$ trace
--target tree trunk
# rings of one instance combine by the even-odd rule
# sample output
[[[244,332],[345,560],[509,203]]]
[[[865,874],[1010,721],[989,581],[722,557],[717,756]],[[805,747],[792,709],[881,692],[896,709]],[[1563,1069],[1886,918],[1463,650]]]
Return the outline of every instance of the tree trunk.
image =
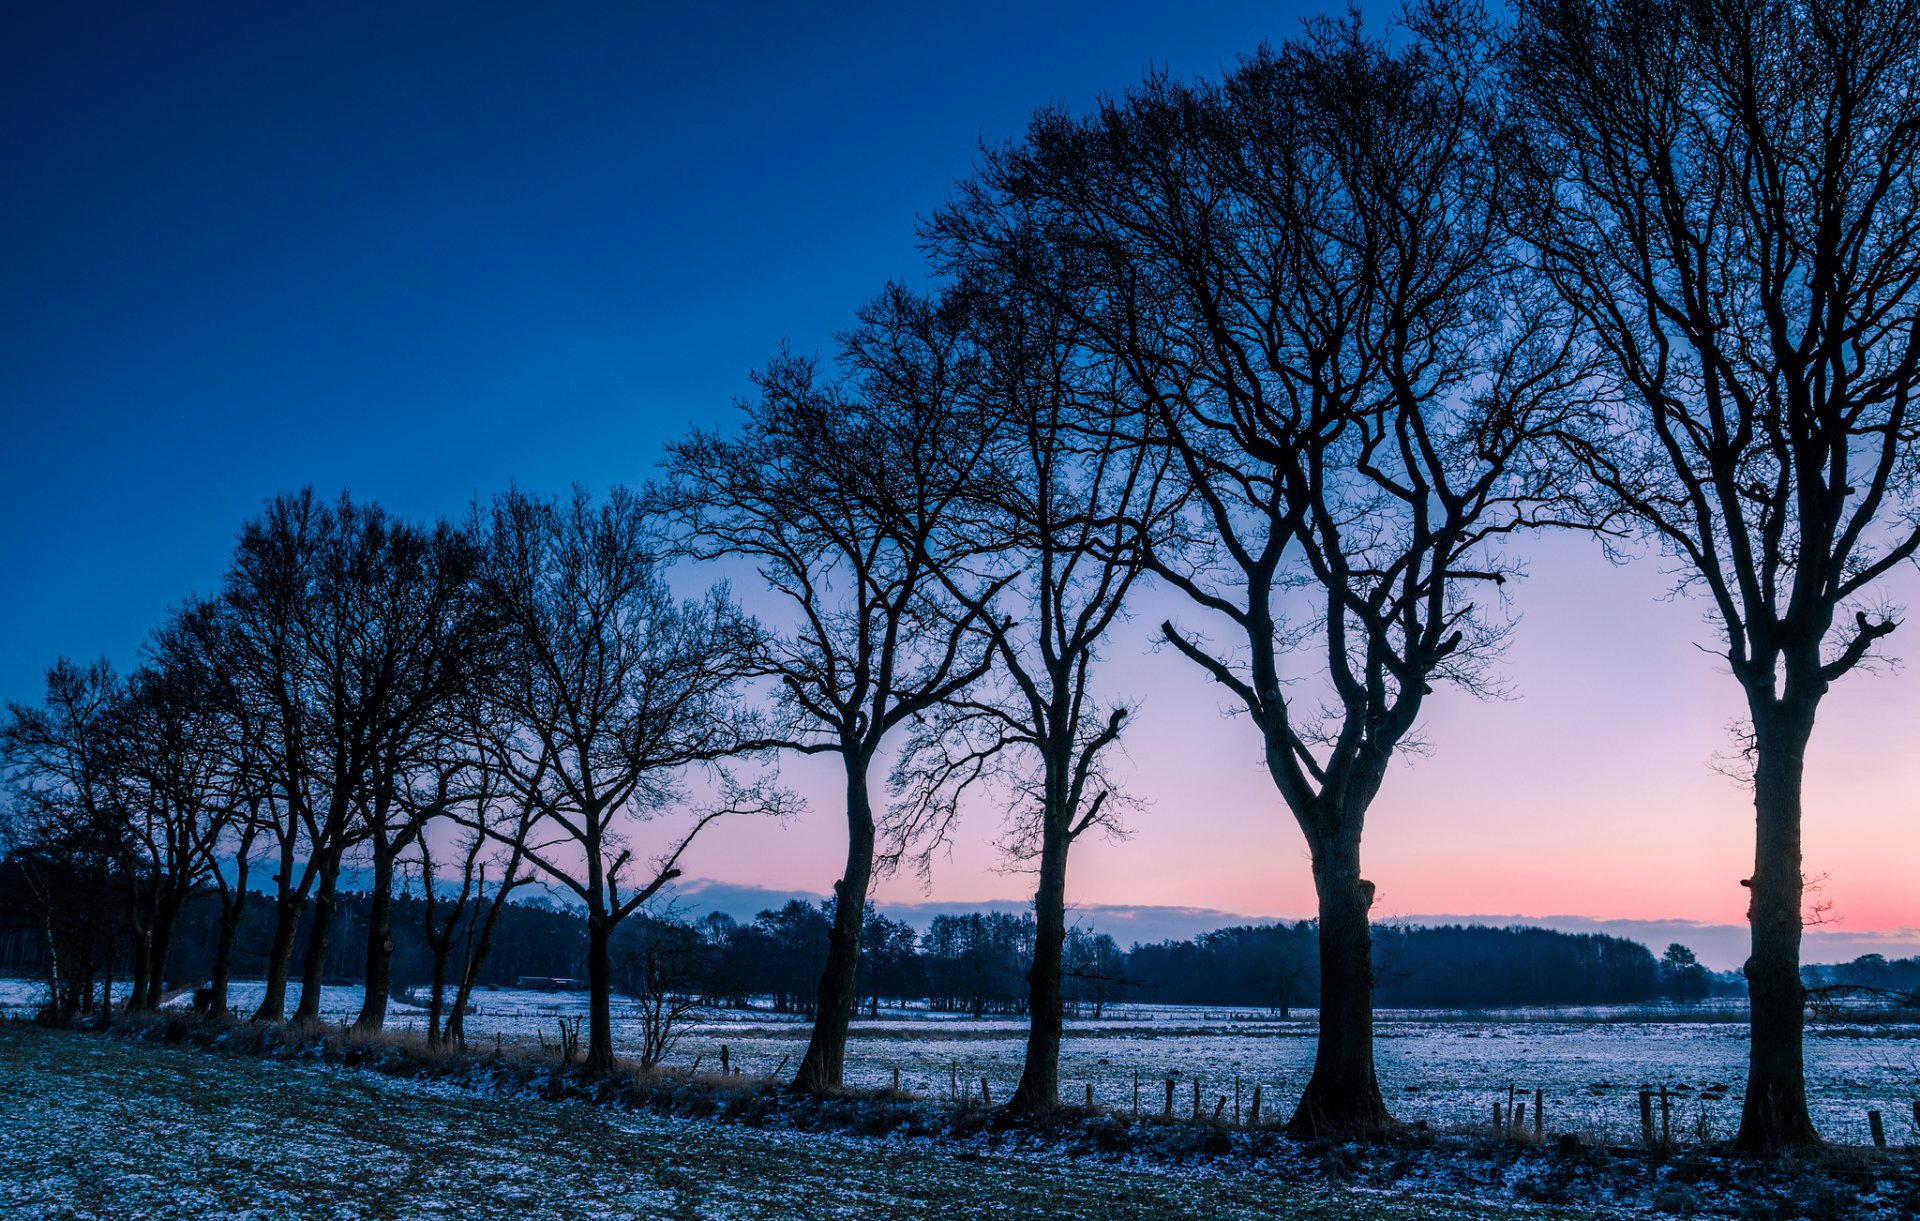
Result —
[[[590,916],[588,922],[589,940],[587,961],[589,990],[589,1038],[584,1067],[587,1075],[593,1077],[606,1077],[612,1074],[614,1066],[610,1008],[611,983],[610,944],[612,925],[604,916]]]
[[[1366,1137],[1386,1132],[1395,1127],[1379,1089],[1373,1054],[1373,973],[1369,916],[1375,887],[1360,876],[1358,833],[1314,844],[1314,877],[1318,897],[1321,993],[1319,1030],[1314,1068],[1288,1128],[1295,1133],[1313,1136]]]
[[[164,995],[166,976],[180,911],[184,901],[184,896],[167,896],[157,904],[148,945],[149,963],[143,1007],[150,1010],[158,1009]]]
[[[143,930],[135,923],[133,933],[130,961],[131,986],[126,1006],[129,1013],[142,1007],[147,996],[147,983],[151,959],[152,938],[150,929]]]
[[[294,1023],[314,1022],[319,1020],[324,965],[337,904],[339,859],[328,859],[322,861],[319,881],[314,900],[314,912],[304,959],[301,993],[293,1018]]]
[[[237,890],[231,899],[224,904],[218,923],[219,931],[213,962],[209,991],[208,1015],[215,1020],[229,1016],[229,996],[233,954],[245,896],[244,890]]]
[[[442,1018],[444,1010],[442,995],[445,984],[450,945],[435,943],[432,947],[432,962],[429,999],[427,1040],[430,1047],[438,1047],[443,1041]]]
[[[253,1021],[284,1021],[286,1017],[286,982],[294,970],[294,939],[300,936],[300,919],[308,904],[306,895],[280,895],[273,905],[273,944],[267,948],[267,992],[259,1001],[259,1008],[253,1011]]]
[[[253,1021],[283,1021],[294,947],[300,921],[306,901],[304,896],[283,892],[276,900],[275,928],[267,959],[267,975],[263,1000],[253,1015]]]
[[[1805,994],[1800,974],[1803,886],[1801,847],[1801,805],[1804,753],[1814,719],[1810,712],[1776,719],[1756,714],[1754,799],[1756,814],[1756,864],[1750,887],[1751,954],[1744,967],[1750,994],[1749,1073],[1736,1147],[1753,1153],[1813,1147],[1821,1143],[1807,1107],[1803,1051]]]
[[[827,960],[819,984],[811,1038],[793,1082],[795,1089],[817,1094],[842,1086],[848,1029],[857,998],[857,976],[865,905],[873,867],[875,828],[867,785],[866,760],[848,755],[847,817],[850,836],[844,877],[835,884],[836,906],[834,922],[830,930]]]
[[[1029,1028],[1023,1073],[1008,1106],[1014,1113],[1043,1114],[1059,1107],[1059,1060],[1063,1031],[1062,966],[1065,931],[1064,898],[1068,847],[1067,826],[1050,811],[1044,825],[1040,869],[1035,902],[1035,938],[1032,963],[1026,977],[1029,984]]]
[[[394,861],[393,854],[376,840],[373,846],[373,873],[372,890],[369,897],[366,957],[363,979],[363,1005],[355,1024],[357,1029],[370,1032],[382,1030],[388,1006],[393,946],[391,923],[391,897]]]

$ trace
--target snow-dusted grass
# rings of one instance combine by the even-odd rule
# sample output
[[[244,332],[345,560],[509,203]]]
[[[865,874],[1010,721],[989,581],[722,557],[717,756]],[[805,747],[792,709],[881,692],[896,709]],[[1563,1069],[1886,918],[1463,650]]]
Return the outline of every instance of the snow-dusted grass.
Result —
[[[1488,1206],[1462,1194],[1361,1190],[1307,1182],[1281,1183],[1259,1169],[1156,1169],[939,1146],[926,1140],[762,1130],[573,1102],[548,1103],[520,1091],[503,1095],[309,1062],[267,1061],[105,1037],[0,1024],[0,1216],[27,1218],[218,1217],[285,1218],[672,1218],[1285,1217],[1306,1221],[1480,1217]],[[1500,1200],[1500,1213],[1570,1219],[1620,1215],[1603,1210],[1518,1204]]]
[[[1603,1008],[1476,1014],[1383,1012],[1377,1027],[1377,1059],[1389,1105],[1398,1118],[1448,1132],[1490,1123],[1491,1105],[1515,1085],[1531,1107],[1533,1089],[1545,1091],[1549,1131],[1580,1134],[1606,1145],[1638,1140],[1638,1090],[1666,1085],[1673,1099],[1672,1126],[1681,1143],[1727,1139],[1737,1127],[1747,1054],[1745,1022],[1723,1007],[1658,1011]],[[1069,1020],[1062,1065],[1063,1093],[1077,1103],[1090,1083],[1101,1106],[1130,1112],[1135,1072],[1140,1076],[1142,1110],[1158,1114],[1167,1076],[1176,1077],[1177,1109],[1187,1114],[1196,1076],[1208,1111],[1240,1081],[1243,1104],[1260,1083],[1268,1116],[1290,1104],[1311,1070],[1316,1023],[1309,1009],[1284,1020],[1258,1011],[1155,1005],[1116,1005],[1102,1015]],[[903,1089],[922,1096],[943,1097],[956,1077],[976,1088],[985,1075],[996,1099],[1010,1096],[1024,1057],[1025,1020],[883,1007],[875,1019],[857,1019],[848,1051],[847,1084],[867,1090],[889,1085],[897,1067]],[[1920,1026],[1813,1024],[1807,1042],[1808,1083],[1814,1119],[1829,1141],[1867,1145],[1869,1109],[1880,1109],[1892,1144],[1920,1143],[1912,1118],[1912,1100],[1920,1096]],[[668,1063],[717,1066],[721,1044],[749,1074],[793,1068],[804,1051],[808,1025],[795,1016],[756,1010],[714,1010],[689,1029]],[[558,1019],[586,1012],[586,994],[482,989],[466,1025],[471,1043],[555,1037]],[[357,986],[323,989],[321,1015],[334,1022],[358,1015],[362,996]],[[37,984],[0,979],[0,1011],[23,1012],[38,1001]],[[638,1047],[632,1013],[615,998],[615,1038],[620,1050]],[[424,1027],[424,1009],[396,1002],[389,1009],[390,1028]],[[234,1011],[245,1015],[262,993],[258,981],[234,983]]]

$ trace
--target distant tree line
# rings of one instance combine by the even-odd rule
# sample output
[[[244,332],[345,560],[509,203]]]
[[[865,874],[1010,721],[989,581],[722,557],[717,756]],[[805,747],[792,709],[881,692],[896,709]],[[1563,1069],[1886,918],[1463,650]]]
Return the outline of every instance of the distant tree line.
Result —
[[[1702,968],[1684,946],[1671,946],[1660,962],[1638,942],[1600,934],[1571,934],[1530,927],[1392,926],[1377,930],[1374,954],[1383,1006],[1426,1009],[1635,1004],[1665,999],[1692,1001],[1726,993],[1733,981]],[[1279,1013],[1318,1006],[1318,939],[1311,921],[1220,928],[1191,938],[1119,947],[1109,935],[1070,928],[1063,953],[1063,1004],[1068,1015],[1097,1018],[1116,1002],[1231,1006]],[[811,1018],[817,998],[814,986],[828,953],[834,903],[793,900],[743,923],[719,912],[691,921],[640,913],[624,924],[609,949],[615,995],[673,994],[703,1008],[760,1006]],[[868,907],[863,922],[863,953],[856,987],[862,1010],[907,1004],[976,1017],[1025,1015],[1036,925],[1031,913],[939,914],[923,932]],[[584,980],[589,933],[581,914],[548,904],[511,902],[502,909],[490,952],[473,977],[482,990]],[[434,962],[425,901],[410,892],[390,900],[392,993],[419,997],[431,982]],[[174,939],[172,978],[196,983],[209,978],[221,935],[218,900],[203,895],[186,905]],[[373,915],[369,893],[341,892],[334,917],[343,936],[331,939],[322,961],[322,982],[358,983],[365,975],[364,933]],[[31,976],[43,973],[45,948],[24,907],[0,905],[0,972]],[[265,974],[274,930],[272,914],[262,906],[242,919],[231,964],[237,977],[258,978]],[[1871,956],[1849,965],[1808,968],[1810,981],[1895,987],[1912,976],[1915,964]],[[310,919],[298,930],[295,949],[303,951],[312,932]]]
[[[935,283],[925,293],[887,284],[855,316],[830,362],[782,350],[754,375],[736,427],[687,433],[647,487],[550,499],[511,488],[446,521],[410,522],[347,496],[282,493],[243,526],[219,590],[184,603],[154,633],[136,670],[58,660],[38,702],[9,704],[0,737],[10,791],[3,845],[41,936],[53,1018],[70,1017],[124,968],[138,1009],[159,1001],[188,904],[219,904],[208,1004],[222,1015],[242,923],[272,913],[260,1020],[312,1020],[337,936],[362,940],[363,1030],[382,1027],[393,973],[396,879],[419,878],[437,999],[430,1038],[452,1038],[516,889],[535,878],[568,892],[586,926],[587,1073],[611,1071],[615,947],[713,821],[789,813],[771,761],[798,752],[836,761],[846,842],[822,956],[776,992],[813,1019],[795,1088],[836,1089],[862,984],[873,879],[930,862],[965,810],[998,808],[1008,855],[1034,871],[1031,943],[1000,922],[946,929],[971,972],[927,984],[949,1006],[1003,1006],[995,974],[1023,977],[1030,1030],[1014,1112],[1058,1108],[1060,1039],[1070,991],[1089,977],[1065,915],[1071,847],[1089,833],[1120,834],[1131,800],[1108,765],[1134,709],[1106,662],[1137,591],[1153,584],[1179,603],[1155,637],[1259,731],[1259,762],[1306,845],[1316,897],[1312,993],[1321,1012],[1315,1058],[1289,1123],[1306,1135],[1364,1136],[1394,1129],[1374,1063],[1373,1014],[1399,934],[1376,936],[1362,848],[1367,815],[1442,688],[1494,692],[1521,537],[1553,529],[1646,543],[1709,609],[1715,647],[1745,701],[1739,736],[1757,817],[1748,905],[1751,1042],[1738,1145],[1757,1152],[1818,1144],[1804,1090],[1803,770],[1821,701],[1899,626],[1884,580],[1920,551],[1920,0],[1516,0],[1497,21],[1471,0],[1426,0],[1385,33],[1335,15],[1200,82],[1158,73],[1078,114],[1050,107],[981,162],[922,226]],[[750,564],[770,621],[748,617],[722,584],[679,598],[669,568]],[[372,872],[364,929],[344,927],[339,878],[350,859]],[[661,978],[692,944],[674,933],[625,967]],[[1520,994],[1525,968],[1489,966]]]

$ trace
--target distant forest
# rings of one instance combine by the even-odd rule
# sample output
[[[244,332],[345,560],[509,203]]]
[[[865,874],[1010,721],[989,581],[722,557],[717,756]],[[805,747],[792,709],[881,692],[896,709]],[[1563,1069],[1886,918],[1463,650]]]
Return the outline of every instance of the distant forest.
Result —
[[[1638,1003],[1664,999],[1689,1001],[1742,992],[1737,973],[1709,973],[1679,946],[1660,959],[1639,942],[1601,934],[1569,934],[1537,927],[1381,926],[1373,939],[1380,1004],[1403,1008],[1474,1008]],[[1063,989],[1070,1013],[1097,1017],[1110,1001],[1218,1005],[1281,1011],[1318,1004],[1317,926],[1300,923],[1223,927],[1194,937],[1120,948],[1108,934],[1069,931]],[[780,1011],[810,1014],[827,950],[833,903],[794,900],[743,923],[717,912],[690,923],[638,915],[622,929],[614,949],[616,990],[631,994],[648,990],[640,976],[649,963],[658,974],[662,945],[676,945],[673,986],[721,1007],[766,997]],[[863,1008],[909,1003],[983,1016],[1025,1014],[1035,922],[1031,914],[981,913],[936,916],[923,933],[867,908],[859,989]],[[483,988],[514,986],[524,979],[584,979],[588,930],[581,915],[543,903],[510,902],[503,910],[476,982]],[[432,961],[421,898],[403,893],[392,900],[393,990],[399,996],[430,982]],[[219,937],[219,902],[210,896],[188,905],[177,936],[168,986],[189,987],[209,976]],[[326,979],[357,985],[363,977],[369,895],[342,893],[326,952]],[[15,912],[0,906],[0,974],[42,976],[45,941]],[[1920,982],[1920,959],[1893,963],[1873,955],[1860,966],[1808,967],[1809,982],[1901,986]],[[247,907],[233,949],[236,976],[263,976],[275,918],[269,903]],[[309,928],[302,927],[298,952],[304,954]]]

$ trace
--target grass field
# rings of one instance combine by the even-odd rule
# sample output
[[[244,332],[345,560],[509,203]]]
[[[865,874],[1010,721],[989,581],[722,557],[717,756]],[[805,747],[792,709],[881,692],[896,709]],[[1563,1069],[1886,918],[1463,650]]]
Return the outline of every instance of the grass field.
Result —
[[[1157,1218],[1442,1219],[1514,1214],[1542,1218],[1599,1218],[1617,1213],[1274,1182],[1256,1172],[1125,1169],[1096,1163],[972,1154],[880,1139],[775,1131],[659,1117],[600,1106],[484,1096],[457,1087],[391,1079],[367,1071],[275,1062],[0,1023],[0,1216],[11,1218],[723,1218]]]

